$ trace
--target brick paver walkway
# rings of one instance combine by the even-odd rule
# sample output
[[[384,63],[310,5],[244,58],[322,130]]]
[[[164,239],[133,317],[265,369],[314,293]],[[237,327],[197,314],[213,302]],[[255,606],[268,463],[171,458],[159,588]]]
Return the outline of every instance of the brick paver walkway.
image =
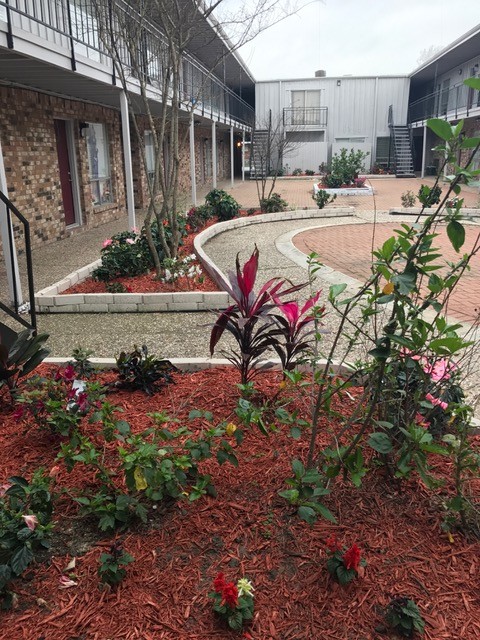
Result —
[[[306,255],[314,251],[319,255],[321,262],[339,271],[363,281],[370,273],[372,240],[375,227],[374,247],[381,246],[393,233],[400,226],[399,222],[395,224],[385,223],[375,225],[369,224],[349,224],[308,230],[295,236],[293,240],[295,246]],[[464,273],[449,303],[448,313],[460,321],[472,322],[477,317],[480,310],[480,253],[471,260],[471,270]],[[456,262],[460,258],[453,249],[446,233],[445,226],[437,229],[439,235],[434,245],[439,248],[445,260]],[[466,225],[466,241],[461,250],[461,254],[471,250],[480,231],[480,227],[475,225]]]
[[[401,195],[409,190],[417,194],[422,183],[424,184],[433,185],[434,179],[430,177],[422,178],[409,178],[381,177],[371,179],[370,184],[374,190],[374,196],[338,196],[332,207],[353,206],[357,210],[363,211],[374,210],[385,211],[401,205]],[[289,204],[293,208],[316,208],[316,204],[312,198],[313,185],[319,178],[313,177],[309,179],[292,179],[292,178],[277,180],[274,191],[279,193]],[[245,208],[258,206],[259,199],[257,193],[255,180],[246,180],[245,182],[237,181],[233,188],[224,184],[224,188]],[[474,187],[463,187],[462,192],[466,207],[477,206],[479,201],[479,189]],[[445,192],[447,185],[441,185]]]

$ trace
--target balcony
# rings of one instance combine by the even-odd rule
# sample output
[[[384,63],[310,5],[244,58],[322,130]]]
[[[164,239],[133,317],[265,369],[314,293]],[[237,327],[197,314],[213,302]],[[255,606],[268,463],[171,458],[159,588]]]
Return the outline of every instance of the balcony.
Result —
[[[283,108],[283,123],[285,127],[291,129],[296,128],[307,129],[324,129],[327,127],[328,115],[328,107],[300,107],[298,108]]]
[[[444,88],[428,95],[411,103],[409,106],[408,120],[410,124],[416,123],[421,124],[430,118],[443,118],[450,121],[468,117],[475,115],[480,115],[480,92],[470,88],[462,83],[448,88]]]
[[[89,10],[89,2],[82,0],[0,0],[0,62],[3,78],[42,90],[49,91],[118,107],[118,92],[120,87],[112,59],[100,36],[102,28]],[[183,62],[180,91],[185,109],[194,107],[194,113],[230,125],[237,123],[248,128],[254,120],[254,109],[191,55],[186,55]],[[146,78],[153,102],[162,102],[162,66],[159,60],[164,37],[155,24],[141,19],[145,27],[140,50],[133,65],[126,47],[118,39],[116,44],[129,80],[129,91],[139,93],[138,72],[136,79],[133,67]],[[137,14],[134,8],[122,0],[116,0],[119,9],[134,20]]]

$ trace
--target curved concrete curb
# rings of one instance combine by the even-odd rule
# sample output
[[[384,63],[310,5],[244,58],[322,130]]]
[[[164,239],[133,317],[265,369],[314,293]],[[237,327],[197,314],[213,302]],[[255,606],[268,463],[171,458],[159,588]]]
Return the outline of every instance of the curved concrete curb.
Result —
[[[296,211],[282,212],[270,214],[262,214],[249,218],[237,218],[229,221],[218,223],[209,227],[195,237],[194,242],[194,250],[198,258],[207,272],[220,288],[225,289],[229,286],[227,277],[225,275],[207,255],[203,249],[203,245],[209,240],[224,232],[243,227],[255,224],[278,222],[307,219],[339,217],[349,217],[354,215],[354,207],[340,207],[336,208],[332,207],[321,210],[317,209],[300,210]]]
[[[207,311],[213,309],[224,309],[231,303],[226,292],[226,277],[207,256],[202,247],[207,240],[223,232],[255,224],[304,219],[353,216],[354,211],[353,207],[340,207],[320,210],[316,209],[293,211],[270,214],[263,214],[249,218],[240,218],[216,224],[206,229],[195,238],[194,243],[195,252],[203,266],[222,291],[216,292],[203,292],[199,291],[171,293],[92,293],[59,295],[64,291],[89,277],[94,269],[101,264],[101,260],[97,260],[68,275],[60,281],[36,293],[35,300],[37,313],[124,313],[192,311]]]
[[[388,210],[389,215],[398,215],[417,216],[421,215],[422,217],[427,216],[433,215],[437,210],[437,208],[427,208],[423,209],[423,214],[421,207],[411,207],[407,208],[403,207],[397,207]],[[475,219],[480,217],[480,208],[463,208],[460,210],[463,217],[470,222],[470,218]]]

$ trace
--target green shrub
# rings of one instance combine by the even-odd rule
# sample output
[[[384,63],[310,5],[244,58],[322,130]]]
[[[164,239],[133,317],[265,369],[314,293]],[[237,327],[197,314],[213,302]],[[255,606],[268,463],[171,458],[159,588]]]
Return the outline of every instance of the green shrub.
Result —
[[[42,347],[50,335],[45,333],[34,335],[30,330],[26,329],[19,333],[15,341],[11,347],[7,349],[6,345],[0,343],[0,390],[4,384],[11,390],[15,389],[19,378],[27,375],[33,371],[43,360],[50,353],[48,349]]]
[[[144,345],[140,348],[134,345],[134,349],[131,353],[121,352],[116,360],[119,376],[120,385],[127,388],[136,389],[140,389],[151,396],[155,391],[159,382],[166,383],[172,382],[171,373],[178,370],[169,360],[161,360],[152,355],[148,355],[148,348]]]
[[[359,150],[350,149],[350,151],[342,147],[339,154],[335,154],[332,158],[330,170],[332,175],[335,176],[341,180],[341,184],[345,184],[347,185],[354,184],[354,180],[363,169],[365,160],[369,154]]]
[[[209,220],[215,216],[213,208],[210,205],[206,204],[195,207],[192,207],[187,213],[186,220],[186,224],[190,226],[191,230],[195,232],[203,228],[208,220]]]
[[[326,205],[330,204],[337,198],[336,194],[331,195],[321,188],[316,194],[311,197],[316,201],[316,202],[319,209],[323,209]]]
[[[410,190],[405,192],[401,195],[401,198],[402,206],[406,208],[414,207],[415,206],[416,198],[415,194]]]
[[[219,221],[225,221],[230,220],[238,216],[239,212],[239,206],[235,199],[223,190],[213,189],[207,195],[205,199],[207,205],[211,207],[213,214],[217,217]]]
[[[312,176],[316,173],[312,170],[306,169],[308,170],[304,170],[306,171],[304,172],[306,176]]]
[[[269,198],[261,199],[260,203],[261,211],[265,213],[274,213],[279,212],[286,211],[288,207],[288,203],[281,198],[280,194],[276,193],[272,193]]]
[[[427,185],[422,184],[419,190],[418,194],[418,198],[421,203],[424,207],[432,207],[439,203],[442,191],[442,189],[437,185],[430,187]]]
[[[332,174],[328,174],[324,177],[323,181],[324,185],[328,188],[339,188],[342,186],[343,182],[342,178],[337,175]]]
[[[303,173],[302,169],[298,168],[295,168],[292,173],[293,176],[298,176],[303,174]]]

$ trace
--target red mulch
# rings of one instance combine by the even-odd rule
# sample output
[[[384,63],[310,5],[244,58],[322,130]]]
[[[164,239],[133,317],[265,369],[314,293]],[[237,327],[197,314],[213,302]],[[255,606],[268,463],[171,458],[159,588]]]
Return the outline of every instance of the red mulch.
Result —
[[[472,640],[480,636],[478,541],[455,534],[452,545],[440,528],[442,513],[439,496],[450,488],[449,482],[434,495],[415,478],[397,487],[384,478],[382,470],[372,471],[359,490],[339,480],[325,502],[338,518],[338,526],[320,519],[313,527],[299,520],[277,493],[291,474],[290,462],[293,457],[306,458],[308,434],[297,441],[290,438],[286,426],[266,438],[254,427],[245,431],[245,440],[237,450],[239,468],[207,460],[201,468],[210,472],[219,497],[204,497],[194,503],[180,502],[165,510],[149,511],[149,523],[119,534],[125,549],[136,558],[116,592],[99,591],[96,572],[100,553],[113,539],[100,536],[86,544],[84,554],[77,558],[78,587],[59,591],[59,576],[72,557],[64,551],[83,533],[85,526],[69,498],[63,498],[55,516],[67,547],[30,571],[14,587],[20,598],[17,610],[1,614],[0,640],[86,640],[189,640],[232,639],[240,636],[224,629],[214,617],[208,594],[217,571],[224,571],[228,580],[248,576],[255,586],[255,618],[245,637],[257,640],[379,640],[384,637],[374,630],[381,621],[381,611],[393,595],[407,595],[415,599],[427,623],[425,637],[429,640],[457,639]],[[151,425],[147,412],[164,410],[185,424],[191,408],[212,410],[216,420],[236,420],[232,413],[238,397],[236,372],[225,367],[196,373],[175,375],[175,384],[164,388],[151,398],[140,392],[113,391],[108,399],[123,408],[133,430],[143,430]],[[3,423],[0,438],[0,484],[12,474],[27,474],[40,465],[53,466],[59,443],[34,426],[19,425],[4,395],[0,402]],[[331,580],[326,570],[325,538],[334,531],[345,545],[358,544],[368,564],[363,577],[342,588]],[[85,487],[91,480],[78,465],[70,476],[62,465],[58,478],[58,486]],[[258,375],[258,387],[269,398],[279,389],[280,374],[273,372]],[[331,420],[322,422],[317,444],[325,445],[339,425]],[[292,405],[306,413],[308,403],[295,388],[282,390],[282,398],[295,397]],[[352,389],[337,407],[350,412],[362,390]],[[436,471],[439,476],[449,471],[449,463],[438,459]],[[103,380],[112,380],[114,373],[107,373]],[[95,432],[95,427],[85,425],[86,431]]]
[[[174,283],[162,283],[155,278],[155,273],[153,270],[147,274],[133,277],[119,277],[115,281],[124,285],[127,289],[129,293],[164,293],[194,291],[201,291],[206,292],[219,291],[220,289],[210,276],[202,269],[203,273],[200,280],[196,279],[195,282],[186,277],[180,278]],[[95,281],[92,277],[87,279],[63,291],[61,294],[92,293],[106,293],[106,288],[104,282]],[[194,253],[193,245],[194,239],[199,232],[189,234],[183,238],[183,244],[180,251],[180,256],[186,256]],[[240,210],[240,217],[248,216],[246,210]],[[217,221],[213,220],[207,223],[204,228],[210,226]],[[203,266],[196,260],[190,264],[196,266]],[[258,215],[262,213],[259,209],[253,215]]]

